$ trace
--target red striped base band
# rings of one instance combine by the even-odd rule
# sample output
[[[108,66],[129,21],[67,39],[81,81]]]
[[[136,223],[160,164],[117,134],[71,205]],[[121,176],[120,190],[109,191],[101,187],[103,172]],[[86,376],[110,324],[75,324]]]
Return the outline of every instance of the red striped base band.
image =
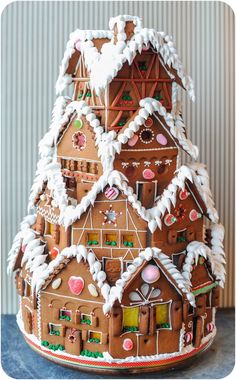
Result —
[[[134,362],[110,362],[103,360],[99,358],[96,360],[90,360],[89,358],[73,357],[64,353],[57,354],[57,353],[42,347],[35,342],[30,339],[30,337],[23,334],[26,341],[34,350],[47,359],[55,362],[62,365],[79,369],[89,371],[93,370],[107,372],[112,371],[114,372],[124,370],[129,370],[134,372],[137,368],[139,373],[143,370],[150,371],[156,371],[170,367],[172,368],[176,367],[186,361],[191,359],[197,355],[204,351],[210,346],[213,341],[213,338],[201,345],[200,347],[192,349],[190,352],[181,354],[175,356],[162,359],[157,359],[157,358],[146,360]]]

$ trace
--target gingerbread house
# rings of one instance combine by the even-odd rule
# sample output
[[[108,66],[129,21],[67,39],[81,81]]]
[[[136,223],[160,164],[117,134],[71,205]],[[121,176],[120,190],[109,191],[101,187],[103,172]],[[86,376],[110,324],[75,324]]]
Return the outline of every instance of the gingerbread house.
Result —
[[[72,99],[60,95],[56,100],[49,130],[39,144],[39,161],[29,200],[29,215],[24,218],[9,254],[9,272],[14,271],[19,297],[18,324],[27,342],[46,358],[75,367],[106,370],[155,370],[187,360],[210,346],[216,332],[215,321],[216,308],[219,304],[219,286],[223,287],[225,278],[223,241],[224,230],[218,219],[209,185],[209,177],[203,164],[194,163],[181,165],[181,150],[185,151],[195,162],[199,151],[186,136],[186,130],[181,114],[179,94],[182,87],[194,101],[193,81],[185,73],[171,38],[163,33],[142,27],[141,19],[133,16],[119,16],[110,20],[110,31],[76,30],[70,37],[62,62],[56,86],[58,93],[73,83],[74,91]]]

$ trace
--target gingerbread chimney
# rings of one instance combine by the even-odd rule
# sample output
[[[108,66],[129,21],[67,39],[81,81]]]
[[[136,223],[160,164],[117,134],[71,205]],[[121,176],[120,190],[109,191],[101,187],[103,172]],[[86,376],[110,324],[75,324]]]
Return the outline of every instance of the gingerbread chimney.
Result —
[[[109,25],[110,29],[114,31],[114,34],[113,41],[115,45],[118,41],[127,41],[131,39],[135,33],[141,29],[142,27],[142,23],[140,18],[138,17],[127,15],[120,15],[122,16],[115,17],[110,19]]]

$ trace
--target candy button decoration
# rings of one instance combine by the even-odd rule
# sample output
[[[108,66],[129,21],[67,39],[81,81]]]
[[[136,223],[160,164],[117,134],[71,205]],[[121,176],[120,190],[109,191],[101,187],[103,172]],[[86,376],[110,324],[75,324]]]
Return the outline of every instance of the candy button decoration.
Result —
[[[52,282],[52,287],[54,290],[59,288],[62,282],[62,279],[60,278],[58,278]]]
[[[188,195],[189,197],[189,192],[185,189],[183,190],[181,190],[179,194],[180,201],[181,200],[183,200],[187,199]]]
[[[81,129],[83,127],[83,123],[81,119],[76,119],[74,123],[74,125],[77,129]]]
[[[167,141],[168,142],[166,138],[163,134],[157,134],[156,139],[158,143],[164,146],[167,145]]]
[[[167,214],[164,219],[164,221],[165,225],[169,227],[170,226],[174,223],[175,223],[177,219],[176,218],[173,214]]]
[[[191,343],[193,338],[193,333],[191,332],[187,332],[184,337],[185,338],[185,342],[187,343]]]
[[[194,209],[190,211],[189,215],[189,219],[192,221],[196,221],[197,219],[201,218],[202,214],[201,216],[201,213],[199,213]]]
[[[88,287],[89,293],[94,297],[98,297],[98,293],[96,288],[95,285],[91,284],[89,284]]]
[[[154,178],[155,177],[155,173],[150,169],[144,169],[142,174],[144,179],[150,180]]]
[[[128,145],[132,147],[133,146],[137,143],[138,139],[138,137],[139,136],[135,135],[133,137],[128,140]]]
[[[118,197],[119,193],[119,190],[117,188],[113,187],[110,187],[106,189],[105,193],[105,197],[110,200],[114,200]]]
[[[148,117],[144,124],[146,128],[147,126],[148,128],[152,126],[153,125],[153,121],[152,118]]]
[[[160,273],[159,268],[155,265],[150,264],[146,266],[141,273],[141,276],[144,281],[149,284],[151,284],[157,281],[160,277]]]
[[[85,149],[86,145],[86,136],[81,132],[77,132],[73,134],[72,138],[73,146],[74,148],[79,150],[81,151]]]
[[[58,256],[59,252],[59,249],[55,247],[50,251],[51,258],[54,259]]]
[[[207,322],[206,328],[209,334],[210,333],[213,331],[214,327],[214,323],[213,322],[209,322],[208,324]]]
[[[126,338],[125,340],[124,338],[123,344],[123,348],[125,351],[129,351],[133,349],[134,346],[133,342],[130,338]]]
[[[71,292],[72,293],[76,295],[80,295],[84,288],[84,281],[82,277],[71,276],[68,281],[68,285]]]

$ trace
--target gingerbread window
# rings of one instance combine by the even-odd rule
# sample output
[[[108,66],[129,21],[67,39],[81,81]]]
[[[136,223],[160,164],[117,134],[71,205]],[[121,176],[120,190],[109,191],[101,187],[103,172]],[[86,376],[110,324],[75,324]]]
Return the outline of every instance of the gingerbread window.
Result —
[[[123,234],[122,237],[122,244],[127,247],[133,247],[134,245],[134,235],[132,234]]]
[[[131,331],[129,332],[137,331],[139,330],[138,325],[139,327],[139,308],[138,306],[136,307],[124,307],[123,310],[123,331],[126,332]]]
[[[48,221],[46,221],[45,226],[45,235],[52,235],[53,233],[53,224]]]
[[[98,245],[99,243],[99,235],[98,233],[90,232],[92,233],[88,233],[87,236],[87,245],[91,246],[92,245]]]
[[[60,309],[60,320],[71,321],[72,317],[72,312],[73,311],[69,310]]]
[[[92,319],[90,314],[83,314],[82,312],[81,316],[80,323],[86,325],[91,325],[92,323]]]
[[[24,297],[29,297],[31,294],[31,287],[29,283],[27,282],[29,281],[24,280]]]
[[[179,231],[177,231],[177,242],[179,243],[186,242],[187,240],[186,233],[186,229]]]
[[[116,233],[107,233],[106,232],[104,241],[105,245],[116,246],[118,245],[118,237]]]
[[[88,334],[88,342],[90,343],[94,343],[101,344],[102,338],[102,334],[101,332],[93,331],[89,331]]]
[[[61,324],[57,324],[49,323],[49,331],[50,335],[54,335],[58,336],[62,335],[60,334],[61,328]]]
[[[156,328],[159,329],[169,329],[170,327],[170,302],[166,303],[161,303],[156,305]]]

